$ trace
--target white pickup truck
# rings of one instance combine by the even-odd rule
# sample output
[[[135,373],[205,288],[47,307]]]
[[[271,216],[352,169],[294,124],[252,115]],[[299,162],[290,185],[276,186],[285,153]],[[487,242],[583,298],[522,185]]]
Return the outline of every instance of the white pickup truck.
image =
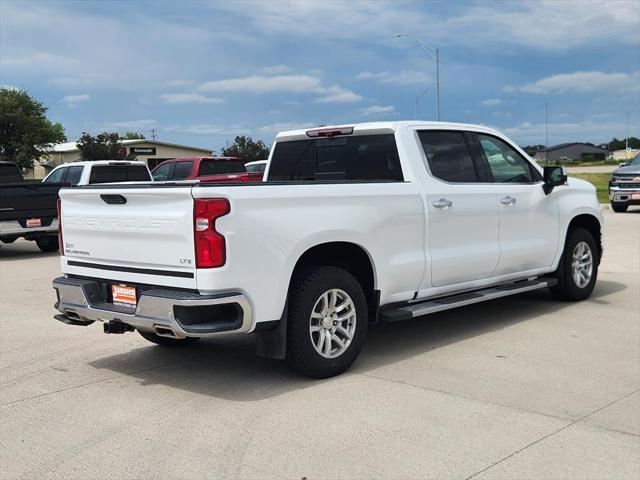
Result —
[[[540,168],[516,145],[496,130],[473,125],[413,121],[358,124],[279,133],[271,152],[264,182],[229,184],[186,182],[91,186],[61,190],[61,264],[64,275],[52,282],[57,294],[58,320],[75,326],[101,321],[107,334],[137,330],[144,338],[160,345],[184,345],[201,337],[254,333],[258,354],[285,359],[294,370],[312,377],[326,377],[342,373],[354,362],[363,345],[369,323],[407,319],[535,289],[549,288],[555,296],[572,301],[588,298],[594,287],[601,255],[602,213],[592,184],[566,176],[561,167]]]

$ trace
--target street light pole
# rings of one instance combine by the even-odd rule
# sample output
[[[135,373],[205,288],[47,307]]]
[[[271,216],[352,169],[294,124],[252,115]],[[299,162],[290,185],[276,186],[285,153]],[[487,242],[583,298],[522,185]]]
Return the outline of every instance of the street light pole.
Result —
[[[625,156],[628,156],[628,151],[629,129],[629,114],[636,110],[637,106],[626,112],[626,128],[625,149]]]
[[[418,45],[434,59],[436,63],[436,117],[439,122],[440,120],[440,82],[439,63],[440,65],[439,49],[431,46],[419,40],[414,36],[410,34],[404,34],[398,33],[393,36],[396,37],[406,37],[410,38],[415,41]]]

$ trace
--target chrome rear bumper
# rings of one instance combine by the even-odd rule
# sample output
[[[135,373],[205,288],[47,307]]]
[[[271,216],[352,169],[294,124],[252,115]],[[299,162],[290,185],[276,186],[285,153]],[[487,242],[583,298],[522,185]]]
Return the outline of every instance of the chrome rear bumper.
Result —
[[[228,292],[205,295],[191,292],[159,289],[151,289],[141,290],[135,309],[116,305],[107,302],[99,282],[94,280],[64,277],[59,277],[52,282],[59,298],[54,307],[63,314],[63,318],[57,318],[65,323],[86,324],[93,321],[110,322],[120,322],[140,330],[154,332],[159,335],[176,338],[195,337],[206,337],[232,333],[246,333],[253,330],[253,322],[251,305],[245,296],[237,292]]]

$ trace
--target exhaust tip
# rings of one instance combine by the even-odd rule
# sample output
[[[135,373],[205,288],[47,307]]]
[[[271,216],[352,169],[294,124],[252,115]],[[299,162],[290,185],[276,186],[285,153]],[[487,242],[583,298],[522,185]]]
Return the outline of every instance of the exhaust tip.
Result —
[[[158,326],[154,326],[154,333],[159,336],[171,338],[178,338],[177,336],[172,329],[166,327]]]

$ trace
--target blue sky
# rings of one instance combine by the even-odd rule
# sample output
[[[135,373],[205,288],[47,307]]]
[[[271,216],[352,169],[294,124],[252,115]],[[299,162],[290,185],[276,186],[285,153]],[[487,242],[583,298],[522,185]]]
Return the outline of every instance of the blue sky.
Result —
[[[452,2],[319,1],[207,2],[203,1],[19,2],[0,1],[0,84],[25,89],[48,106],[50,119],[63,123],[70,141],[85,132],[137,130],[147,135],[156,128],[160,140],[218,149],[240,133],[271,143],[278,130],[326,124],[415,118],[415,98],[435,81],[435,63],[410,38],[394,38],[393,33],[409,33],[441,50],[441,108],[443,120],[485,124],[497,127],[522,145],[545,143],[544,102],[549,103],[549,144],[571,141],[601,142],[625,135],[627,111],[631,135],[640,136],[640,1],[544,1]],[[435,88],[431,88],[420,100],[419,118],[435,120]]]

